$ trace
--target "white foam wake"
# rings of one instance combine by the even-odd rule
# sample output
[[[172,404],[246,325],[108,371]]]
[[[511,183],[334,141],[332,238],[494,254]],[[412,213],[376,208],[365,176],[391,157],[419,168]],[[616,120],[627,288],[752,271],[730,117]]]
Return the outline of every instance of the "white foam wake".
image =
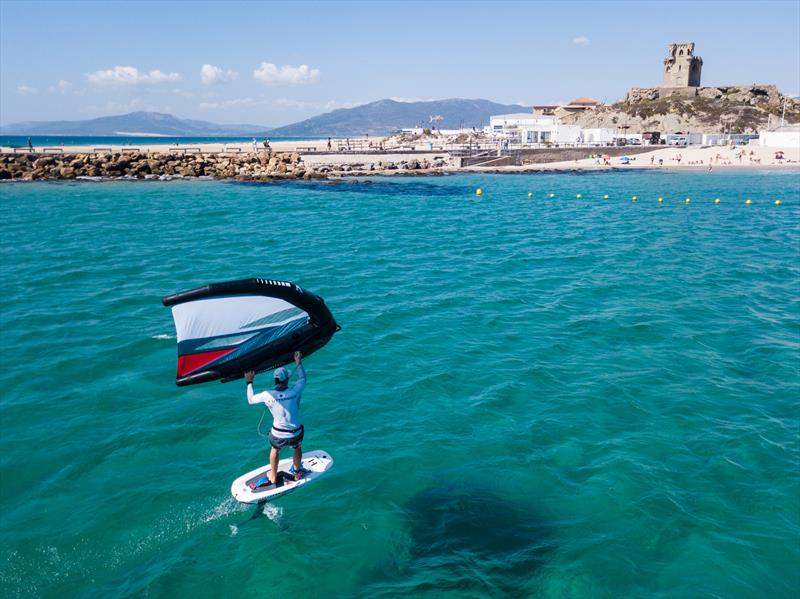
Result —
[[[262,513],[268,518],[276,524],[280,526],[282,523],[283,509],[267,502],[264,506]]]

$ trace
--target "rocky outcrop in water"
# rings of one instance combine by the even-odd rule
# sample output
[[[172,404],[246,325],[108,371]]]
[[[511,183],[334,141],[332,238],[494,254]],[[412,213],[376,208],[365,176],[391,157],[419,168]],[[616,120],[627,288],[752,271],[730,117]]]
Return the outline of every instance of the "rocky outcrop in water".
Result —
[[[258,154],[205,154],[144,152],[117,152],[111,153],[77,154],[7,154],[0,156],[0,180],[58,180],[84,178],[129,178],[142,179],[207,177],[251,181],[268,181],[290,179],[311,179],[415,171],[446,166],[444,160],[424,164],[416,160],[403,161],[398,163],[390,162],[334,165],[305,165],[298,153]]]

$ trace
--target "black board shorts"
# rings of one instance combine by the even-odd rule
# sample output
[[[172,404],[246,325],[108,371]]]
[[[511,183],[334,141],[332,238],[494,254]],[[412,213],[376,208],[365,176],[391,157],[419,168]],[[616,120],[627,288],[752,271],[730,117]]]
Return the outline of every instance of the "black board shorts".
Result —
[[[301,428],[300,432],[293,437],[281,438],[274,436],[272,430],[269,431],[268,439],[271,446],[276,449],[281,449],[287,447],[295,448],[300,446],[303,440],[304,434],[304,429]]]

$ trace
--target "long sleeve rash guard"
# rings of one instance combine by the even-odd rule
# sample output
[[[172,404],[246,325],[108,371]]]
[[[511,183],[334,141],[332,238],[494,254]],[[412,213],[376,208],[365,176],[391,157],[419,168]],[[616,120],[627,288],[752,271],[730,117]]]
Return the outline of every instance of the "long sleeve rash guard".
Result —
[[[264,403],[269,409],[273,417],[272,434],[279,438],[289,438],[295,436],[302,425],[300,418],[300,408],[301,396],[305,386],[306,378],[303,366],[299,364],[296,370],[297,380],[293,386],[284,390],[269,390],[256,394],[251,383],[247,383],[247,399],[249,404],[255,404]]]

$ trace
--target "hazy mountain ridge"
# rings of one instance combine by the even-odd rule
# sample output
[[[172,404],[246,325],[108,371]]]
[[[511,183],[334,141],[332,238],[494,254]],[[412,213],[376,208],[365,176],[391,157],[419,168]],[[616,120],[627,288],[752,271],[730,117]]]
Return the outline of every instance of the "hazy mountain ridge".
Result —
[[[32,121],[7,125],[0,128],[0,134],[11,135],[61,135],[84,136],[111,136],[119,134],[129,135],[135,133],[170,136],[227,136],[264,135],[270,128],[259,125],[237,124],[226,125],[191,119],[182,119],[169,114],[139,111],[121,115],[101,117],[82,121],[54,121],[40,122]]]
[[[402,128],[420,126],[427,127],[431,126],[430,117],[441,116],[442,120],[435,123],[436,128],[453,129],[461,127],[474,127],[481,128],[488,124],[491,115],[530,111],[529,107],[501,104],[482,99],[453,99],[413,102],[400,102],[389,99],[385,99],[352,108],[340,109],[272,130],[271,135],[290,136],[312,136],[325,137],[329,136],[384,135]]]
[[[531,111],[529,107],[496,103],[482,99],[454,99],[414,102],[403,102],[385,99],[355,107],[339,109],[277,128],[271,128],[259,125],[237,124],[225,125],[191,119],[182,119],[169,114],[150,112],[134,112],[122,115],[101,117],[82,121],[21,122],[0,127],[0,135],[47,135],[106,136],[140,134],[172,136],[279,136],[312,137],[372,135],[384,135],[396,130],[418,126],[452,129],[463,127],[481,128],[487,124],[491,115]],[[432,124],[431,117],[442,117]]]

